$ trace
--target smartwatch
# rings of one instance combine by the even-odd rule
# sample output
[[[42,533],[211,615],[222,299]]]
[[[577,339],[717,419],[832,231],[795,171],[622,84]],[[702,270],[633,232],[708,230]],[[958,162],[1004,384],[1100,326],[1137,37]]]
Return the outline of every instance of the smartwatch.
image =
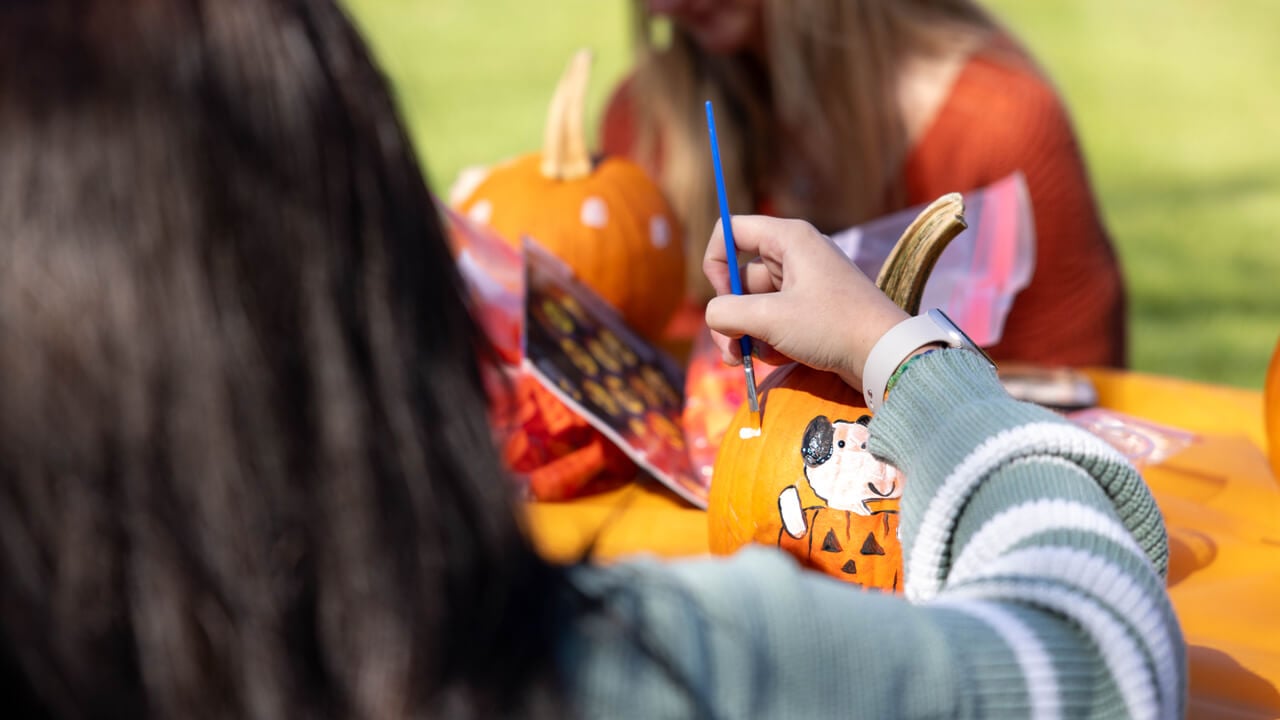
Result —
[[[994,369],[995,364],[985,352],[973,342],[944,312],[938,309],[930,309],[926,313],[906,319],[887,331],[873,347],[866,360],[862,375],[865,401],[868,409],[874,412],[883,404],[885,389],[890,377],[909,356],[921,347],[938,342],[952,348],[964,348],[980,354]]]

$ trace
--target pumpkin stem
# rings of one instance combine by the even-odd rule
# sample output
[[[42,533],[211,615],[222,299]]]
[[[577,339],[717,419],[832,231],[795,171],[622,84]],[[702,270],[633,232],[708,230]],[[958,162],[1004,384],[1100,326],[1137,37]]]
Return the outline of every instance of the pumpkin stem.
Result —
[[[934,201],[922,211],[904,232],[888,256],[876,281],[876,285],[892,300],[911,315],[918,314],[925,285],[938,259],[953,238],[967,227],[963,214],[964,210],[963,197],[958,193],[949,193]]]
[[[593,54],[586,48],[575,53],[558,84],[549,108],[545,130],[541,166],[542,176],[557,180],[574,180],[589,176],[592,170],[592,162],[586,146],[585,127],[585,101]]]

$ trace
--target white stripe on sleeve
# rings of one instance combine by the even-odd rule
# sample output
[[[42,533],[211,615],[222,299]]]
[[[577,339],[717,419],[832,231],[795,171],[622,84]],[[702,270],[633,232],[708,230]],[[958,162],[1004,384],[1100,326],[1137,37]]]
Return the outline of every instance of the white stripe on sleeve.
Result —
[[[909,600],[918,602],[932,598],[940,590],[942,562],[960,510],[979,482],[994,469],[1013,458],[1029,455],[1056,455],[1067,454],[1087,460],[1123,464],[1127,462],[1116,450],[1083,429],[1057,422],[1041,422],[1027,424],[1003,431],[988,439],[972,451],[948,476],[939,486],[918,522],[916,538],[906,561],[904,591]]]
[[[1078,592],[1059,586],[1024,580],[1001,579],[969,584],[946,590],[949,597],[1003,601],[1016,600],[1047,608],[1072,619],[1090,636],[1119,691],[1128,717],[1144,719],[1176,718],[1176,706],[1166,706],[1159,712],[1157,691],[1153,686],[1145,656],[1121,623],[1095,601]]]
[[[1079,590],[1100,601],[1117,617],[1122,619],[1132,627],[1155,667],[1161,705],[1167,708],[1176,704],[1178,671],[1174,663],[1166,616],[1146,589],[1115,563],[1079,548],[1038,546],[1018,550],[1000,557],[989,566],[972,573],[968,584],[985,580],[1001,580],[1013,576],[1034,577],[1040,582],[1047,578]],[[1101,647],[1109,638],[1094,636]]]
[[[942,600],[931,605],[965,613],[987,624],[999,635],[1015,656],[1025,682],[1031,713],[1030,717],[1036,720],[1053,720],[1062,716],[1060,693],[1055,666],[1036,634],[1012,613],[998,604],[979,600]]]
[[[1133,539],[1131,534],[1113,517],[1080,502],[1058,499],[1041,499],[1014,506],[992,517],[976,531],[961,551],[948,575],[948,583],[961,582],[990,565],[995,559],[1023,541],[1040,533],[1064,530],[1087,532],[1106,539],[1131,553],[1145,564],[1149,564],[1149,559]],[[1084,474],[1083,470],[1064,462],[1063,463]]]

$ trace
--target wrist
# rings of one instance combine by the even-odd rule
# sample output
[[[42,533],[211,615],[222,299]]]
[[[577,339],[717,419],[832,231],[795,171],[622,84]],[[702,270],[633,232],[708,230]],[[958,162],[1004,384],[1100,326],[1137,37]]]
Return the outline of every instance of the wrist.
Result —
[[[842,332],[836,356],[838,360],[835,372],[856,391],[860,391],[864,385],[864,372],[867,359],[877,343],[887,333],[900,323],[912,317],[886,298],[883,306],[873,304],[866,309],[866,313],[846,331]]]

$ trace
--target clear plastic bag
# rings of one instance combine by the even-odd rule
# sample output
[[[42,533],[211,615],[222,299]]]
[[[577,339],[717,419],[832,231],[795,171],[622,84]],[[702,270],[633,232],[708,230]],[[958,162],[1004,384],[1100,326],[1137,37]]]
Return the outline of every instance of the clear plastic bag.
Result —
[[[1102,408],[1091,408],[1067,414],[1070,420],[1108,442],[1139,468],[1150,465],[1156,465],[1195,442],[1199,438],[1195,433],[1155,423],[1115,411]]]
[[[1007,314],[1017,293],[1028,285],[1035,263],[1035,238],[1034,217],[1025,181],[1020,172],[985,187],[964,192],[965,216],[968,227],[953,239],[938,261],[926,285],[922,303],[923,308],[940,307],[977,345],[990,346],[999,341]],[[835,234],[830,238],[873,280],[900,236],[925,206],[921,205],[892,214]]]

